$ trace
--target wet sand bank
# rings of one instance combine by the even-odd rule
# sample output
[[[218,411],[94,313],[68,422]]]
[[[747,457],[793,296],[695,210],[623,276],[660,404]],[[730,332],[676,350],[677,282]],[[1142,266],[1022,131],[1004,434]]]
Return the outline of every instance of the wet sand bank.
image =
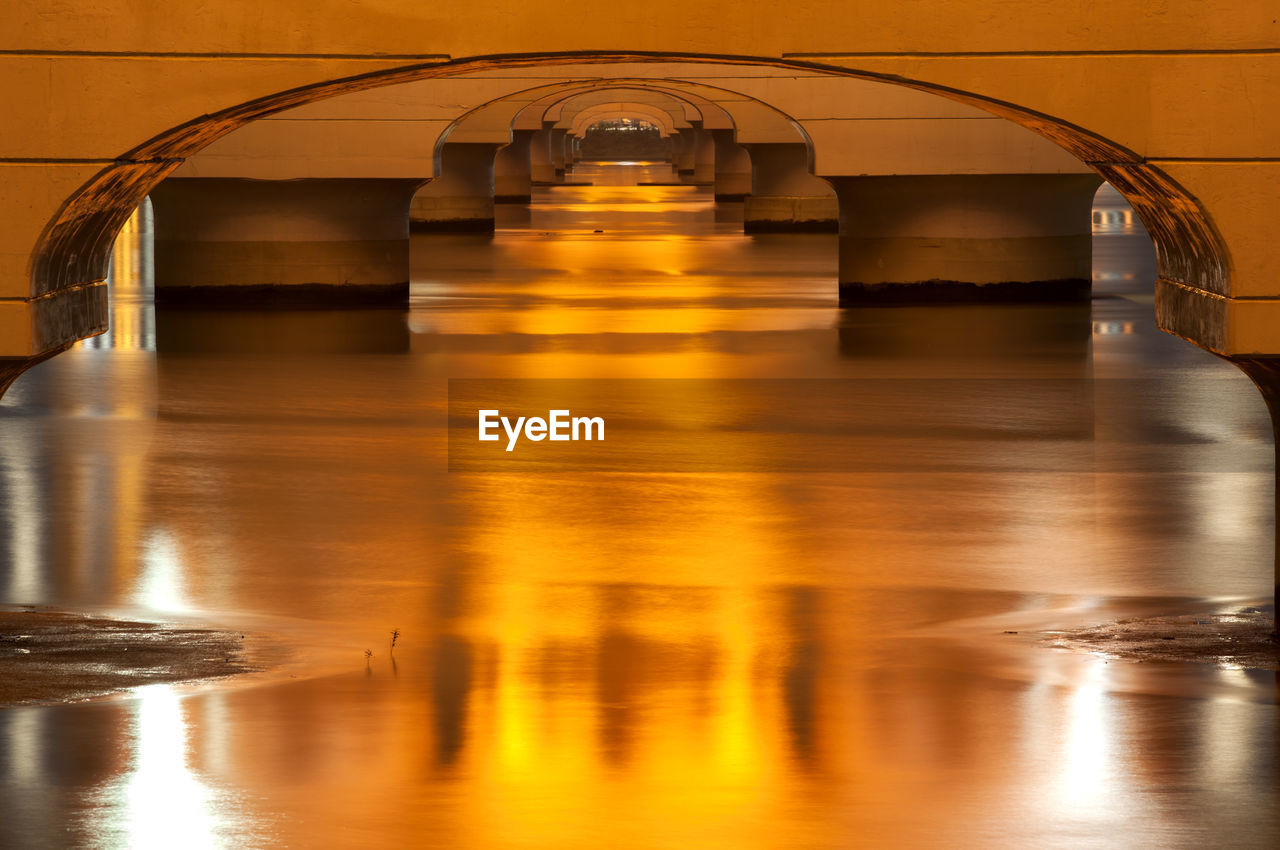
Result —
[[[1250,606],[1235,612],[1128,618],[1089,627],[1044,632],[1041,642],[1052,647],[1100,654],[1121,661],[1138,662],[1208,663],[1242,669],[1280,671],[1280,651],[1276,639],[1276,626],[1273,607]]]
[[[69,613],[40,608],[0,609],[0,705],[81,700],[116,693],[142,685],[217,679],[264,671],[269,665],[260,639],[242,633],[168,623],[135,621]]]

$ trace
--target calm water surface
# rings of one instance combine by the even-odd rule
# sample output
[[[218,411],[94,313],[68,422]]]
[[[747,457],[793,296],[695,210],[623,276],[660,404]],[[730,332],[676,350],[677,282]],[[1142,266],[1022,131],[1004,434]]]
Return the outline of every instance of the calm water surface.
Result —
[[[0,601],[213,624],[269,635],[296,649],[288,667],[245,688],[147,687],[118,700],[0,709],[0,845],[7,847],[394,847],[506,848],[1273,847],[1280,839],[1276,678],[1235,669],[1126,664],[1039,646],[1036,631],[1146,613],[1227,610],[1271,592],[1272,449],[1260,396],[1235,368],[1154,328],[1150,245],[1115,206],[1095,212],[1095,298],[1089,306],[837,309],[833,236],[748,237],[696,187],[627,187],[601,172],[591,187],[545,189],[531,210],[504,210],[495,237],[415,236],[412,308],[406,311],[154,314],[147,295],[148,257],[135,230],[115,255],[113,331],[28,372],[0,404]],[[860,447],[884,462],[848,470],[818,438],[800,471],[758,438],[749,450],[770,472],[448,473],[445,428],[448,378],[578,378],[841,379],[861,392]],[[991,404],[958,408],[945,386],[987,386]]]

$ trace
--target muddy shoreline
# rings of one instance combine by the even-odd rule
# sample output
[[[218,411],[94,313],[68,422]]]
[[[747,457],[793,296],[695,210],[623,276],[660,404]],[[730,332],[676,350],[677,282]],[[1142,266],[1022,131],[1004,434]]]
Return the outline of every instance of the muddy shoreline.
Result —
[[[119,693],[140,685],[214,680],[262,672],[269,666],[266,649],[258,638],[238,632],[169,623],[127,620],[27,607],[19,609],[0,608],[0,705],[75,701]]]
[[[1233,613],[1196,614],[1129,618],[1083,628],[1047,631],[1040,633],[1040,642],[1050,647],[1099,654],[1111,659],[1137,663],[1195,663],[1242,669],[1280,671],[1280,653],[1275,634],[1274,607],[1246,607]]]
[[[204,682],[261,673],[285,663],[285,650],[263,637],[234,631],[171,623],[123,619],[28,607],[0,609],[0,706],[75,701],[118,694],[142,685]],[[1236,612],[1128,618],[1081,628],[1036,632],[1040,646],[1102,655],[1110,659],[1138,663],[1212,664],[1243,669],[1280,671],[1280,647],[1276,644],[1273,608],[1246,608]]]

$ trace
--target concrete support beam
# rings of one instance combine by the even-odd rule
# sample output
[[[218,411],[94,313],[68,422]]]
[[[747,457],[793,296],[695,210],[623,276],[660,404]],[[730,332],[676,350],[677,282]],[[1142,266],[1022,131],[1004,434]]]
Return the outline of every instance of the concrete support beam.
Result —
[[[703,130],[699,127],[693,130],[694,140],[694,170],[692,182],[696,185],[714,186],[716,176],[716,143],[712,132]]]
[[[530,157],[531,179],[533,185],[553,185],[559,182],[557,178],[551,152],[551,142],[552,134],[550,129],[545,128],[533,132],[530,145]]]
[[[441,147],[437,177],[416,192],[410,206],[410,229],[415,230],[445,232],[492,232],[494,228],[494,160],[498,145],[486,143],[445,144]]]
[[[744,146],[749,150],[752,167],[752,191],[744,202],[744,228],[746,232],[834,232],[838,229],[839,209],[835,194],[829,184],[809,173],[809,150],[803,143],[754,143]]]
[[[1223,355],[1280,353],[1273,207],[1280,173],[1274,154],[1274,104],[1237,79],[1267,79],[1280,57],[1266,52],[1249,15],[1176,18],[1187,29],[1143,29],[1144,13],[1110,10],[1135,41],[1133,55],[1098,56],[1053,43],[1064,29],[1031,33],[1015,25],[987,45],[992,55],[905,54],[900,32],[887,41],[856,23],[847,40],[866,49],[838,55],[821,54],[805,33],[776,43],[758,66],[670,63],[553,64],[560,81],[545,85],[549,68],[483,60],[466,73],[431,78],[433,68],[375,54],[318,60],[309,42],[302,54],[264,59],[220,39],[232,30],[216,29],[207,54],[81,55],[68,47],[67,27],[83,25],[71,12],[43,10],[34,18],[57,34],[48,56],[15,53],[4,61],[23,111],[3,140],[5,238],[0,241],[0,350],[15,357],[52,348],[63,327],[72,338],[94,333],[94,325],[39,319],[37,301],[55,290],[94,286],[109,235],[155,179],[187,157],[186,176],[324,178],[427,177],[418,162],[433,146],[409,145],[390,157],[384,147],[356,170],[348,154],[366,155],[369,136],[351,134],[357,121],[433,139],[447,132],[462,111],[511,97],[497,112],[524,120],[537,129],[547,105],[587,86],[659,90],[672,97],[701,97],[731,118],[741,144],[813,140],[817,174],[1061,173],[1087,162],[1104,171],[1139,211],[1158,245],[1162,280],[1155,300],[1162,327]],[[945,97],[871,80],[831,76],[797,66],[771,64],[780,51],[831,66],[939,85]],[[204,144],[253,116],[260,119],[241,128],[256,150],[232,149],[230,136]],[[300,152],[304,168],[345,169],[337,173],[285,173],[281,155]],[[834,11],[820,29],[831,40],[851,19]],[[127,39],[152,39],[154,31],[124,18]],[[379,68],[400,86],[367,90]],[[1104,88],[1062,84],[1064,79],[1106,79]],[[270,173],[212,173],[249,163]],[[403,159],[404,174],[369,173]],[[1213,28],[1232,20],[1242,29],[1228,37]],[[198,42],[211,34],[194,27],[182,35]],[[1204,126],[1233,126],[1233,133],[1202,133]],[[1266,13],[1262,0],[1245,0],[1258,16]],[[503,53],[488,42],[472,55]],[[484,126],[505,131],[507,122],[484,120]],[[957,19],[947,18],[943,29],[953,35]],[[81,175],[67,184],[53,172]],[[1043,54],[1020,55],[1033,42]],[[735,54],[742,44],[716,42]],[[1185,51],[1203,41],[1207,52]],[[809,219],[800,209],[787,217]]]
[[[1259,389],[1268,408],[1273,430],[1274,446],[1280,446],[1280,356],[1251,358],[1237,357],[1230,358],[1241,370],[1245,372]],[[1280,500],[1277,500],[1274,508],[1277,520],[1274,530],[1273,567],[1273,600],[1280,600]],[[1280,455],[1275,465],[1276,487],[1275,492],[1280,494]]]
[[[493,163],[494,202],[508,204],[527,204],[531,202],[531,192],[530,147],[534,131],[516,130],[511,132],[511,142],[496,152]]]
[[[720,202],[741,202],[750,194],[752,187],[752,174],[751,159],[748,151],[734,140],[734,131],[729,129],[706,130],[713,138],[715,146],[715,199]]]
[[[552,167],[554,171],[554,178],[557,183],[563,182],[566,169],[566,153],[568,132],[565,128],[552,127],[549,132],[549,150]]]
[[[1091,203],[1101,179],[1095,175],[972,175],[844,177],[831,179],[840,200],[840,234],[839,288],[841,304],[973,301],[1046,301],[1087,299],[1091,282]]]
[[[694,176],[696,161],[696,142],[692,129],[687,129],[673,135],[673,156],[675,168],[679,178],[691,180]]]
[[[158,306],[184,304],[236,307],[389,305],[406,303],[409,279],[409,244],[408,213],[411,196],[423,181],[402,179],[374,180],[321,179],[284,181],[262,181],[227,178],[168,179],[152,192],[156,224],[155,247],[156,301]]]

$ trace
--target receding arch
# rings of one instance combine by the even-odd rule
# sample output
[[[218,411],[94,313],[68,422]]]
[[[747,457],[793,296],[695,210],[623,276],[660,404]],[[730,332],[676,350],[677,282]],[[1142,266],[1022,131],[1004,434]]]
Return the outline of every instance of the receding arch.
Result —
[[[731,97],[738,102],[756,107],[755,115],[770,117],[770,132],[805,147],[808,171],[813,174],[815,154],[814,144],[803,124],[781,109],[742,92],[701,82],[666,78],[656,79],[622,76],[607,78],[574,78],[536,84],[511,90],[465,110],[439,132],[433,150],[434,172],[440,174],[445,145],[459,143],[512,143],[518,131],[536,131],[544,128],[548,109],[586,94],[597,93],[658,93],[684,104],[686,117],[692,114],[700,115],[702,129],[727,129],[736,135],[739,131],[736,117],[710,97],[716,95]]]
[[[596,105],[602,102],[615,102],[622,98],[615,96],[615,90],[602,87],[597,91],[579,93],[573,97],[560,100],[547,109],[543,120],[553,121],[557,124],[563,123],[566,117],[565,113]],[[666,93],[653,90],[639,93],[653,100],[652,106],[671,109],[668,114],[673,122],[688,123],[701,120],[701,113],[686,101],[677,99]],[[634,101],[637,95],[632,95],[630,91],[624,91],[625,95]]]
[[[567,135],[566,183],[572,172],[575,176],[572,182],[580,182],[576,176],[581,163],[614,162],[632,164],[644,162],[656,163],[678,173],[680,159],[679,152],[678,135],[670,134],[650,120],[628,111],[603,111],[596,107],[591,118],[579,120]],[[671,176],[660,170],[654,177],[661,179]],[[613,177],[601,177],[611,182]]]
[[[777,127],[785,126],[789,141],[805,144],[809,154],[811,173],[813,164],[813,141],[800,122],[780,109],[751,96],[705,83],[665,79],[620,77],[603,79],[573,79],[539,85],[510,92],[474,107],[461,114],[442,131],[436,145],[437,162],[440,149],[445,143],[459,140],[472,141],[494,141],[494,139],[473,137],[469,132],[471,122],[487,125],[503,104],[522,104],[511,119],[500,119],[503,129],[503,140],[510,141],[516,129],[536,130],[542,128],[547,105],[564,102],[586,92],[639,90],[663,93],[689,104],[701,113],[704,128],[731,129],[736,131],[736,120],[725,108],[689,89],[722,93],[759,106],[761,111],[776,117]],[[530,101],[521,100],[532,95],[539,95]]]
[[[606,78],[570,78],[548,83],[543,82],[508,91],[465,109],[440,130],[435,138],[433,153],[435,173],[439,173],[442,150],[447,143],[510,143],[516,130],[538,130],[543,128],[545,111],[548,107],[591,92],[623,92],[660,93],[684,104],[685,114],[701,115],[701,129],[725,129],[738,133],[736,118],[709,97],[718,93],[740,102],[757,105],[759,114],[773,116],[775,130],[785,126],[786,140],[805,144],[809,152],[811,173],[813,164],[813,142],[801,123],[781,109],[742,92],[694,81],[623,76]],[[295,105],[279,112],[284,113],[300,107]],[[225,176],[200,174],[190,176]],[[235,134],[233,130],[223,136]]]
[[[240,126],[283,110],[335,96],[394,84],[508,68],[629,63],[677,63],[761,66],[896,85],[948,98],[1005,118],[1048,139],[1100,173],[1126,197],[1145,224],[1156,245],[1162,277],[1220,295],[1228,294],[1228,250],[1202,205],[1170,176],[1127,148],[1072,122],[978,93],[895,75],[785,58],[669,52],[585,51],[494,55],[408,65],[294,88],[198,117],[163,132],[122,154],[68,198],[43,230],[32,251],[30,290],[34,297],[104,279],[111,243],[126,219],[151,188],[189,156]]]
[[[638,118],[658,129],[662,137],[668,137],[677,130],[670,116],[656,109],[643,104],[624,102],[613,104],[606,104],[590,107],[577,114],[570,130],[571,135],[580,136],[587,128],[605,120],[627,118]]]

